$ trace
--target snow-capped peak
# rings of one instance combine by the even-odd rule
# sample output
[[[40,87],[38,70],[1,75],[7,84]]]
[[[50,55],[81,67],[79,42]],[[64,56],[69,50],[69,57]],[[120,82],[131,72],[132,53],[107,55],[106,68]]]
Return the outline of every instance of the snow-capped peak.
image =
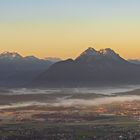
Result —
[[[102,55],[109,56],[113,56],[111,57],[115,56],[118,56],[118,54],[114,52],[115,51],[109,48],[105,48],[107,49],[103,49],[99,50],[99,53]]]
[[[23,57],[19,54],[15,52],[4,52],[0,54],[0,58],[5,59],[18,59]]]
[[[118,54],[113,50],[109,48],[98,50],[100,51],[97,51],[93,48],[89,47],[88,49],[83,52],[80,56],[76,58],[76,61],[81,62],[92,63],[93,61],[100,60],[108,59],[116,61],[120,61],[125,60],[118,55],[120,54]]]
[[[94,48],[90,47],[82,53],[81,54],[79,57],[76,58],[79,59],[82,57],[92,57],[98,55],[98,53]]]
[[[97,55],[97,52],[94,48],[90,47],[81,54],[83,55],[89,55],[90,56]]]

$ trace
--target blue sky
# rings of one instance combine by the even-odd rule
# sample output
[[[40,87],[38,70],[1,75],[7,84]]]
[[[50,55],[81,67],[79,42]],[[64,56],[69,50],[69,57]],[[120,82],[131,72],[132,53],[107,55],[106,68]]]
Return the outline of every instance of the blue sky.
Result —
[[[108,18],[112,17],[121,18],[132,18],[132,19],[139,14],[140,10],[140,1],[138,0],[0,0],[0,20],[28,20],[32,20],[43,19],[41,20],[55,19],[66,20],[67,18],[76,20],[75,19],[75,18],[84,19],[84,20],[90,18]]]
[[[140,37],[140,0],[0,0],[0,47],[1,45],[0,51],[18,51],[24,55],[31,54],[35,54],[40,57],[51,56],[63,57],[64,58],[70,57],[74,57],[80,52],[88,47],[94,44],[89,42],[94,42],[95,46],[91,46],[98,49],[108,47],[112,48],[118,52],[126,58],[139,58],[140,46],[139,35]]]

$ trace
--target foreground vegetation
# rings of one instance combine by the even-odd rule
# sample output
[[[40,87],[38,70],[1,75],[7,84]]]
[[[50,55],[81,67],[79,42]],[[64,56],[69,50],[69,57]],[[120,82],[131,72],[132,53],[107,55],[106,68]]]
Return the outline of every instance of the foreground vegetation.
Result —
[[[140,128],[139,124],[140,124],[138,121],[123,117],[117,117],[117,118],[99,121],[97,120],[92,122],[76,123],[48,123],[34,122],[30,122],[14,124],[1,124],[0,129],[0,139],[3,140],[139,140],[140,138]]]

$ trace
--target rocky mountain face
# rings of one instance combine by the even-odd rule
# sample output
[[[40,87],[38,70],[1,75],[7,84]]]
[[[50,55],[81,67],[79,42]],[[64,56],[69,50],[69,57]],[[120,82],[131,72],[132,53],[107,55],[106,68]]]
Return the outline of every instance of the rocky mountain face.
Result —
[[[89,64],[94,65],[95,63],[99,65],[102,64],[106,65],[108,64],[112,65],[110,64],[114,64],[119,63],[119,64],[124,63],[122,64],[127,63],[127,61],[121,57],[119,55],[109,48],[105,49],[100,49],[102,50],[96,51],[96,50],[92,48],[88,48],[88,49],[84,51],[81,55],[77,57],[75,61],[81,63],[85,64]]]
[[[47,71],[41,74],[35,81],[35,85],[46,86],[52,85],[58,86],[62,86],[71,85],[76,86],[89,84],[91,85],[95,83],[100,83],[104,84],[108,82],[113,83],[128,83],[139,82],[140,80],[140,75],[139,70],[140,72],[140,66],[131,63],[119,56],[116,52],[109,48],[105,49],[100,49],[102,50],[97,51],[93,48],[90,47],[82,53],[74,60],[70,59],[56,63],[50,67]]]

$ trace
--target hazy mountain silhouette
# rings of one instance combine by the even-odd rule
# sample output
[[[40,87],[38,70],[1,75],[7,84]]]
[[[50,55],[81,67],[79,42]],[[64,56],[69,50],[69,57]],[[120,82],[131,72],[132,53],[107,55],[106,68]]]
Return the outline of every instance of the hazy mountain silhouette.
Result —
[[[113,83],[130,83],[139,82],[140,80],[140,66],[131,63],[119,56],[119,55],[109,48],[105,49],[100,49],[102,50],[97,51],[93,48],[89,48],[86,50],[79,56],[74,60],[70,59],[53,64],[47,71],[43,73],[35,80],[34,84],[40,86],[72,86],[70,85],[76,86],[91,85],[96,83],[100,83],[104,84],[108,82]]]
[[[63,60],[61,58],[53,57],[48,57],[44,59],[52,62],[54,63],[58,62]]]
[[[23,85],[28,82],[29,82],[33,79],[38,75],[49,68],[53,63],[54,62],[44,60],[33,56],[22,57],[20,54],[13,52],[5,52],[0,54],[0,86],[16,86]]]
[[[140,64],[140,60],[138,59],[129,59],[128,61],[135,64]]]

